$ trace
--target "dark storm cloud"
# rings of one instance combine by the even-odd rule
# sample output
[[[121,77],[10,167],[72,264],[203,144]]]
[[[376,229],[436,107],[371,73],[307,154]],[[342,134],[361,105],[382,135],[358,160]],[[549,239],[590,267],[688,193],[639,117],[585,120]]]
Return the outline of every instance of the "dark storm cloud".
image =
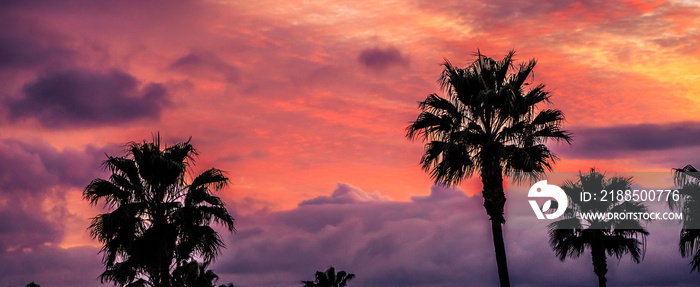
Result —
[[[631,153],[657,151],[663,151],[680,148],[700,147],[700,122],[680,122],[665,124],[650,124],[628,125],[598,128],[587,128],[573,129],[575,140],[572,148],[561,152],[569,157],[586,158],[607,158],[628,157]]]
[[[168,95],[163,85],[152,83],[139,87],[139,82],[132,76],[121,71],[115,70],[104,72],[81,69],[74,69],[50,72],[40,77],[35,81],[24,86],[22,98],[8,101],[6,105],[9,110],[10,119],[15,120],[27,118],[35,118],[44,126],[55,128],[63,128],[79,126],[92,126],[115,125],[142,119],[158,119],[163,109],[169,102]]]
[[[391,47],[383,49],[379,48],[371,48],[363,50],[359,55],[358,58],[359,63],[368,68],[379,70],[383,70],[392,66],[406,64],[408,61],[401,53],[398,49]]]

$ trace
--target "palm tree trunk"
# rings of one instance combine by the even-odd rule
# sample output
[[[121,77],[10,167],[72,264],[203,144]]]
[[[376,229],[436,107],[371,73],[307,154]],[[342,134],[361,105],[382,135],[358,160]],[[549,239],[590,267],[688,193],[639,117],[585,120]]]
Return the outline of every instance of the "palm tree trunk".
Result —
[[[160,281],[158,287],[170,287],[171,282],[170,266],[173,260],[174,252],[174,246],[176,239],[176,235],[173,236],[172,228],[169,228],[165,213],[164,208],[162,205],[155,208],[154,222],[152,228],[153,230],[157,230],[161,232],[163,241],[159,243],[159,250],[158,254],[159,258],[159,262],[158,270]]]
[[[599,283],[599,287],[605,287],[607,279],[606,280],[607,268],[607,259],[605,254],[605,250],[600,246],[594,244],[591,248],[592,259],[593,263],[594,271],[598,278]]]
[[[505,247],[504,242],[502,230],[502,224],[492,220],[492,230],[494,246],[496,255],[496,259],[498,268],[500,285],[502,287],[508,287],[510,286],[506,255]]]
[[[170,262],[165,263],[165,260],[161,267],[161,277],[162,283],[161,281],[161,286],[166,287],[170,287],[170,272],[169,268]]]
[[[503,180],[500,170],[490,174],[482,173],[482,181],[484,188],[482,192],[484,199],[484,206],[491,221],[492,232],[500,283],[500,287],[510,287],[506,253],[505,249],[502,226],[505,222],[504,213],[504,208],[506,200],[503,188]]]

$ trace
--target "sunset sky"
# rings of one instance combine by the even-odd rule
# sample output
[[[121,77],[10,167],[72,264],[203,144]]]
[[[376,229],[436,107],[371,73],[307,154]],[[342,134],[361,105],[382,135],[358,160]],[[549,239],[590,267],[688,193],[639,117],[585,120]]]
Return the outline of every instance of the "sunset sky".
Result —
[[[455,188],[436,187],[418,165],[424,145],[405,139],[404,129],[418,115],[417,102],[440,90],[437,81],[445,59],[462,68],[472,61],[477,50],[496,59],[515,49],[517,62],[538,59],[532,83],[545,83],[553,98],[548,107],[562,110],[566,117],[565,128],[574,133],[573,145],[548,144],[560,158],[554,171],[580,171],[594,167],[604,171],[666,171],[689,164],[700,165],[700,0],[549,1],[425,0],[387,1],[12,1],[0,1],[0,286],[24,286],[32,280],[44,286],[102,286],[97,278],[102,270],[98,245],[86,231],[90,218],[105,211],[82,200],[82,191],[92,179],[109,176],[100,166],[106,155],[121,156],[126,142],[148,140],[158,131],[167,144],[191,140],[199,152],[193,175],[215,166],[226,171],[232,183],[220,194],[236,219],[238,233],[224,236],[227,245],[212,268],[224,282],[244,286],[301,286],[300,280],[312,280],[314,272],[333,266],[357,275],[351,286],[467,286],[495,286],[498,280],[488,218],[482,206],[478,178]],[[505,237],[513,286],[592,286],[596,281],[589,255],[560,262],[549,247],[545,230],[506,230]],[[677,252],[678,230],[651,233],[644,262],[635,265],[628,257],[609,259],[609,284],[613,286],[695,286],[700,279]]]

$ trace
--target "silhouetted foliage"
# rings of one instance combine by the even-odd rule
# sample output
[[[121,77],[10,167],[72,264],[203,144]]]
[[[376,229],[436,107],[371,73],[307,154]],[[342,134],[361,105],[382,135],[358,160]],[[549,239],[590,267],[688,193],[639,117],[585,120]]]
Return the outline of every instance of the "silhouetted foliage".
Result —
[[[199,263],[196,261],[193,261],[182,264],[173,271],[174,286],[208,287],[213,287],[218,279],[218,276],[212,271],[206,269],[208,265],[207,263]]]
[[[591,169],[589,173],[580,173],[576,182],[568,180],[561,187],[566,193],[570,203],[561,220],[553,222],[549,226],[550,243],[558,258],[563,261],[568,257],[577,258],[583,254],[587,248],[591,250],[594,273],[598,276],[599,286],[606,286],[607,262],[607,256],[614,256],[619,258],[628,253],[634,262],[639,263],[644,254],[647,232],[642,224],[643,220],[630,217],[625,219],[613,218],[593,218],[581,219],[579,214],[600,212],[606,213],[649,212],[643,203],[634,201],[594,200],[585,201],[579,196],[583,192],[598,193],[604,190],[630,190],[633,178],[617,177],[606,179],[604,174]]]
[[[668,202],[671,209],[676,211],[681,210],[683,217],[683,226],[680,233],[679,246],[679,251],[682,257],[692,257],[690,264],[692,269],[690,270],[700,272],[700,172],[691,165],[684,166],[686,167],[673,169],[675,183],[679,188],[679,201],[669,200]]]
[[[219,278],[212,270],[206,270],[209,264],[208,262],[202,263],[192,260],[192,261],[181,264],[174,270],[172,275],[173,279],[173,286],[198,287],[217,287],[215,284]],[[218,287],[234,287],[230,282],[228,285],[218,285]]]
[[[108,281],[120,286],[173,286],[172,271],[183,268],[183,264],[200,258],[207,264],[215,259],[224,244],[219,234],[210,225],[217,222],[234,232],[234,220],[227,211],[223,201],[211,193],[226,187],[228,180],[223,171],[214,168],[207,170],[187,183],[187,170],[197,153],[189,141],[169,146],[161,147],[160,135],[155,135],[153,142],[127,143],[127,156],[117,157],[108,156],[103,166],[112,173],[109,179],[95,179],[84,189],[84,198],[94,205],[101,201],[112,211],[94,217],[89,228],[93,237],[103,244],[101,251],[105,270],[100,277],[102,282]]]
[[[318,270],[315,275],[315,281],[301,281],[304,283],[304,287],[343,287],[347,286],[347,282],[355,278],[355,274],[349,274],[344,271],[340,271],[336,273],[334,267],[331,266],[327,271],[323,272]]]
[[[33,282],[32,282],[27,285],[25,286],[28,287],[40,287],[40,285]]]
[[[550,169],[557,158],[544,144],[549,140],[571,142],[570,133],[559,128],[564,117],[561,111],[553,109],[537,109],[538,104],[549,101],[549,95],[543,83],[529,88],[530,83],[525,82],[537,63],[535,59],[514,66],[513,59],[515,52],[511,51],[501,60],[496,60],[477,53],[477,59],[465,68],[457,68],[447,61],[439,81],[445,97],[433,93],[418,105],[421,112],[415,121],[406,129],[406,136],[411,140],[419,138],[425,141],[425,152],[421,160],[422,168],[439,184],[450,185],[457,184],[476,173],[480,175],[483,185],[484,208],[490,217],[501,286],[510,286],[502,231],[506,198],[503,188],[503,176],[509,172],[530,172],[536,175]]]

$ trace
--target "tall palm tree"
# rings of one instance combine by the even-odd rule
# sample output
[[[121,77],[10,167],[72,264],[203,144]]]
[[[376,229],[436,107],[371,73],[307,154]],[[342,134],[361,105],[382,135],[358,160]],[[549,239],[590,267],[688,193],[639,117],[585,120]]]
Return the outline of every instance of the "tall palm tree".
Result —
[[[580,173],[577,182],[568,180],[561,187],[566,193],[570,203],[561,220],[553,222],[549,226],[550,243],[558,258],[563,262],[567,257],[576,258],[583,254],[587,247],[591,252],[593,268],[598,278],[599,286],[606,286],[607,262],[607,256],[614,256],[619,258],[628,253],[634,262],[639,263],[645,253],[645,240],[648,233],[641,223],[645,220],[630,218],[621,219],[595,218],[583,219],[579,214],[596,212],[609,213],[643,212],[648,211],[645,205],[639,202],[631,201],[606,201],[598,200],[582,201],[580,195],[584,192],[598,193],[602,190],[629,190],[632,183],[632,178],[619,177],[605,178],[605,174],[597,172],[593,169],[587,174]]]
[[[537,109],[537,105],[550,99],[543,83],[530,88],[526,81],[536,64],[536,59],[515,66],[513,58],[515,52],[511,51],[501,61],[489,58],[477,52],[477,59],[465,68],[457,68],[447,61],[439,81],[445,96],[432,94],[418,104],[421,112],[415,121],[406,129],[406,136],[413,140],[419,138],[426,141],[424,154],[421,159],[422,167],[437,184],[450,185],[457,184],[476,173],[480,176],[483,186],[484,207],[490,218],[500,282],[501,286],[510,286],[502,228],[506,198],[503,187],[503,177],[510,172],[528,172],[538,174],[551,169],[557,158],[544,144],[549,140],[571,142],[570,133],[561,129],[561,123],[564,118],[561,111],[554,109]]]
[[[690,270],[700,272],[700,172],[691,165],[684,166],[686,167],[673,169],[675,183],[679,188],[679,201],[669,200],[669,204],[672,210],[678,210],[682,211],[683,219],[683,226],[680,233],[679,248],[682,257],[692,256],[690,264],[693,268]]]
[[[331,266],[326,272],[317,271],[315,275],[315,281],[301,281],[305,284],[304,287],[346,287],[348,281],[352,280],[356,276],[353,274],[349,274],[344,271],[340,271],[336,274],[334,267]]]
[[[119,286],[171,286],[171,272],[179,264],[195,257],[201,258],[207,263],[212,261],[224,244],[219,234],[209,224],[216,223],[223,225],[230,231],[234,231],[234,220],[227,211],[222,200],[211,193],[226,187],[228,179],[221,170],[212,168],[197,176],[188,184],[187,171],[197,153],[190,141],[162,147],[159,133],[152,142],[132,142],[127,145],[127,155],[119,157],[108,156],[103,166],[112,173],[109,179],[95,179],[84,189],[84,198],[94,205],[101,201],[112,211],[94,217],[89,228],[93,237],[103,244],[101,251],[106,270],[100,276],[102,282],[110,281]]]

